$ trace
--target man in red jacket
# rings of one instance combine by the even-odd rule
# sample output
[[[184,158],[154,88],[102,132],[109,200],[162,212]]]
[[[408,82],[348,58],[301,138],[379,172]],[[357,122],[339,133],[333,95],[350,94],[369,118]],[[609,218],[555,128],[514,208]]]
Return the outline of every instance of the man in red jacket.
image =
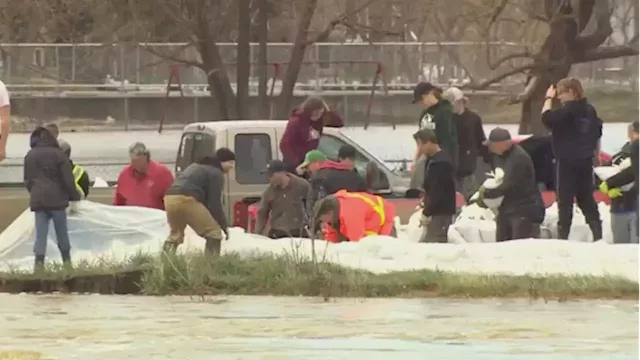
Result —
[[[118,177],[115,194],[114,193],[113,205],[139,206],[164,210],[164,204],[163,200],[167,189],[173,184],[173,174],[165,165],[151,160],[149,151],[143,143],[137,142],[130,146],[129,150],[131,163],[122,170]]]
[[[304,101],[301,106],[293,110],[280,143],[280,149],[283,155],[283,159],[292,173],[298,165],[302,163],[306,153],[317,148],[322,135],[324,126],[335,127],[340,127],[344,126],[343,121],[335,112],[331,111],[325,101],[319,97],[311,96]]]

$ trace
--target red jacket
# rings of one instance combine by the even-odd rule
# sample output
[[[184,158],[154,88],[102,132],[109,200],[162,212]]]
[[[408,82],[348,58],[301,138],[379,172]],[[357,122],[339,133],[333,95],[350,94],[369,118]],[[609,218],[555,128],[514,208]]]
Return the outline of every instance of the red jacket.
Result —
[[[339,212],[340,234],[345,237],[351,242],[356,242],[369,235],[391,235],[393,229],[395,216],[395,206],[390,202],[385,200],[378,196],[361,192],[348,192],[344,190],[340,190],[334,194],[340,204]],[[325,226],[323,230],[325,241],[338,242],[338,233],[331,227]]]
[[[344,127],[343,121],[338,114],[332,111],[326,111],[322,119],[316,121],[312,121],[309,114],[304,113],[301,109],[294,109],[291,114],[290,118],[280,142],[280,150],[283,156],[283,160],[289,165],[296,166],[302,162],[306,153],[317,148],[322,135],[324,126],[333,127]]]
[[[163,199],[166,191],[172,184],[173,180],[173,176],[169,168],[164,165],[150,160],[145,176],[135,173],[131,165],[126,166],[119,175],[113,201],[113,205],[139,206],[164,210],[164,206]]]

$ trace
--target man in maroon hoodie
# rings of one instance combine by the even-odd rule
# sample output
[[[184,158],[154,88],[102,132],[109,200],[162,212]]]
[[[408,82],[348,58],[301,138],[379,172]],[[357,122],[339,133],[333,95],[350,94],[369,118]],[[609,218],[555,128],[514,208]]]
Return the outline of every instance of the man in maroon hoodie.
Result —
[[[328,160],[324,153],[318,150],[311,150],[305,156],[304,162],[297,168],[301,169],[305,169],[311,174],[309,180],[311,186],[310,199],[307,199],[307,209],[312,210],[316,201],[343,189],[349,192],[367,192],[367,187],[364,178],[358,175],[349,165]]]
[[[292,172],[303,160],[307,152],[317,149],[320,139],[322,135],[324,126],[333,127],[344,127],[343,120],[335,112],[331,111],[325,101],[319,97],[314,96],[310,96],[297,108],[293,110],[280,143],[280,149],[283,155],[283,160],[289,167]]]

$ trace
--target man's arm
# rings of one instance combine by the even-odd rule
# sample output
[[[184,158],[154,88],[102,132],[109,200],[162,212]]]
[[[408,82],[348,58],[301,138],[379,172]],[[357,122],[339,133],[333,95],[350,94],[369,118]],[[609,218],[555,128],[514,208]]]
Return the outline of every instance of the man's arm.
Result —
[[[122,195],[121,191],[120,184],[124,177],[124,174],[123,176],[125,170],[123,170],[119,175],[116,184],[113,201],[112,200],[112,205],[117,206],[123,206],[127,205],[126,202],[126,198]]]
[[[30,157],[28,152],[24,159],[23,170],[23,176],[25,188],[30,192],[33,184],[33,180],[32,167]]]
[[[256,233],[264,235],[264,231],[266,227],[271,209],[271,189],[269,186],[263,193],[261,199],[259,203],[259,208],[256,221],[256,230],[255,228]]]
[[[504,177],[502,182],[499,186],[494,189],[485,189],[484,192],[485,196],[492,198],[503,196],[513,188],[518,186],[521,182],[520,180],[525,172],[524,169],[523,162],[519,159],[516,158],[511,160],[507,167],[503,168],[504,173]]]
[[[218,223],[225,234],[227,234],[228,229],[227,228],[228,226],[226,216],[222,204],[222,189],[223,185],[222,181],[222,176],[220,173],[219,175],[211,176],[209,182],[209,188],[207,192],[208,196],[208,209],[212,216]]]

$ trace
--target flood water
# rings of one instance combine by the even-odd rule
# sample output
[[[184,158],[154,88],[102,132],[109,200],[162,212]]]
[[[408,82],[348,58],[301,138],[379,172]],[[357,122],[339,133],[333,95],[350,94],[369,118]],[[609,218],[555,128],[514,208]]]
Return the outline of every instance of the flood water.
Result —
[[[480,301],[437,299],[345,299],[325,301],[313,298],[277,297],[213,297],[209,298],[78,295],[0,295],[0,358],[22,359],[18,354],[24,350],[25,359],[303,359],[472,359],[476,360],[527,359],[638,359],[638,303],[625,301],[549,303],[520,300],[484,300]]]

